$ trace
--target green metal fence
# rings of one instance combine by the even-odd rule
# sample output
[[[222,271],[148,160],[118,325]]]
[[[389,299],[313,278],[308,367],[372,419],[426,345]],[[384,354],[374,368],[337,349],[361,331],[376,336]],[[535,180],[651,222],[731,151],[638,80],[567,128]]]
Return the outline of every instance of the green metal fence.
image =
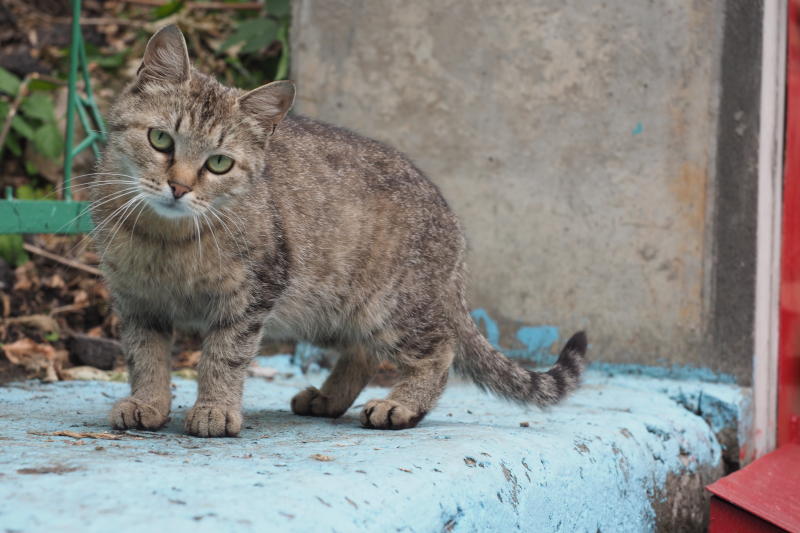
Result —
[[[88,232],[92,228],[88,202],[74,201],[72,193],[72,166],[75,155],[90,147],[96,157],[100,155],[99,145],[107,140],[107,131],[93,95],[89,73],[85,47],[80,25],[81,0],[72,0],[71,41],[69,55],[68,94],[64,157],[63,200],[23,200],[14,198],[12,187],[6,187],[5,199],[0,200],[0,234],[37,233],[50,233],[71,234]],[[76,115],[87,135],[75,145],[75,119]],[[78,77],[79,71],[83,82],[82,90],[78,86]]]

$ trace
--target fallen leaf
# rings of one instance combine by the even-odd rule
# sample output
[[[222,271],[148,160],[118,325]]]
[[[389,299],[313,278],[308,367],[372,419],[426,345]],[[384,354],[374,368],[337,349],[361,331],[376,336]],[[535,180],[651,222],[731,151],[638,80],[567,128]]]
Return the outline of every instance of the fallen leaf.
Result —
[[[64,350],[56,350],[48,344],[39,344],[28,338],[24,338],[2,346],[5,357],[13,364],[21,366],[30,371],[35,372],[39,377],[43,373],[42,380],[48,382],[58,381],[57,371],[68,358],[68,353]]]
[[[334,458],[330,456],[321,454],[314,454],[309,457],[318,461],[325,462],[335,461],[334,460]]]
[[[397,469],[407,473],[413,473],[413,471],[409,469],[403,468],[399,468]]]
[[[195,368],[199,361],[202,352],[195,350],[187,350],[179,353],[173,360],[173,369],[177,370],[184,368]]]
[[[60,373],[61,378],[64,380],[99,381],[110,381],[111,378],[108,372],[99,369],[91,366],[77,366],[67,369],[63,369]]]
[[[530,423],[528,422],[520,422],[520,427],[530,427]]]
[[[69,467],[61,465],[54,465],[50,466],[34,468],[26,468],[18,469],[17,472],[19,474],[60,474],[72,472],[76,471],[81,469],[78,467]]]
[[[42,285],[49,288],[58,289],[66,287],[66,284],[64,280],[59,274],[54,274],[48,277],[47,277],[42,280]]]
[[[44,332],[59,332],[59,325],[56,320],[49,316],[41,314],[34,314],[31,315],[7,318],[3,320],[3,324],[8,325],[16,324],[37,329]]]
[[[76,290],[73,294],[73,304],[77,306],[84,305],[88,304],[89,300],[88,293],[84,290]]]

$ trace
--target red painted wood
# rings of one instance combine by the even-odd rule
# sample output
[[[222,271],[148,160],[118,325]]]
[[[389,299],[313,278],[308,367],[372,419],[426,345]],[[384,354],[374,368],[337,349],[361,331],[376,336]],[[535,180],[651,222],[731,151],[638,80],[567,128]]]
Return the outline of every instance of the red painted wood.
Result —
[[[706,488],[716,496],[768,522],[788,531],[800,533],[800,444],[787,444],[755,461],[746,467],[721,479]],[[727,531],[741,531],[738,529],[730,529]]]
[[[718,497],[712,496],[710,504],[710,517],[708,529],[708,533],[781,533],[786,531]]]
[[[778,379],[778,419],[777,438],[778,446],[799,439],[800,435],[793,435],[791,417],[800,414],[800,17],[800,0],[789,0],[788,29],[786,124],[782,240],[779,356]]]

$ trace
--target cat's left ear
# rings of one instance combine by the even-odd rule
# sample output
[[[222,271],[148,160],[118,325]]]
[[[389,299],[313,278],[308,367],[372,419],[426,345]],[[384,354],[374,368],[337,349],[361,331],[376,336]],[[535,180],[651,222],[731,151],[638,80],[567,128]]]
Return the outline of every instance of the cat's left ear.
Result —
[[[139,83],[155,82],[180,83],[187,81],[190,76],[190,62],[187,47],[183,34],[177,26],[173,24],[161,29],[151,37],[147,44],[141,65],[137,73],[139,77]]]
[[[264,85],[249,92],[239,98],[239,105],[244,112],[256,116],[260,120],[274,125],[279,123],[286,115],[293,105],[296,91],[293,81],[283,80],[285,81],[277,81]]]

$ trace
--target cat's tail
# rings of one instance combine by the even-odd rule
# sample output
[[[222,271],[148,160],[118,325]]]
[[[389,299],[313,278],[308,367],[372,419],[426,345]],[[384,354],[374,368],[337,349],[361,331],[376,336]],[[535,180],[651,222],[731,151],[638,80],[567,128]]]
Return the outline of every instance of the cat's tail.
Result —
[[[578,386],[585,363],[585,355],[587,348],[587,335],[582,331],[575,333],[564,346],[555,365],[545,372],[538,372],[525,369],[495,349],[481,333],[469,314],[464,313],[464,317],[459,322],[458,327],[461,344],[461,349],[456,351],[454,367],[457,373],[470,378],[479,386],[507,399],[522,403],[544,406],[555,404]]]

